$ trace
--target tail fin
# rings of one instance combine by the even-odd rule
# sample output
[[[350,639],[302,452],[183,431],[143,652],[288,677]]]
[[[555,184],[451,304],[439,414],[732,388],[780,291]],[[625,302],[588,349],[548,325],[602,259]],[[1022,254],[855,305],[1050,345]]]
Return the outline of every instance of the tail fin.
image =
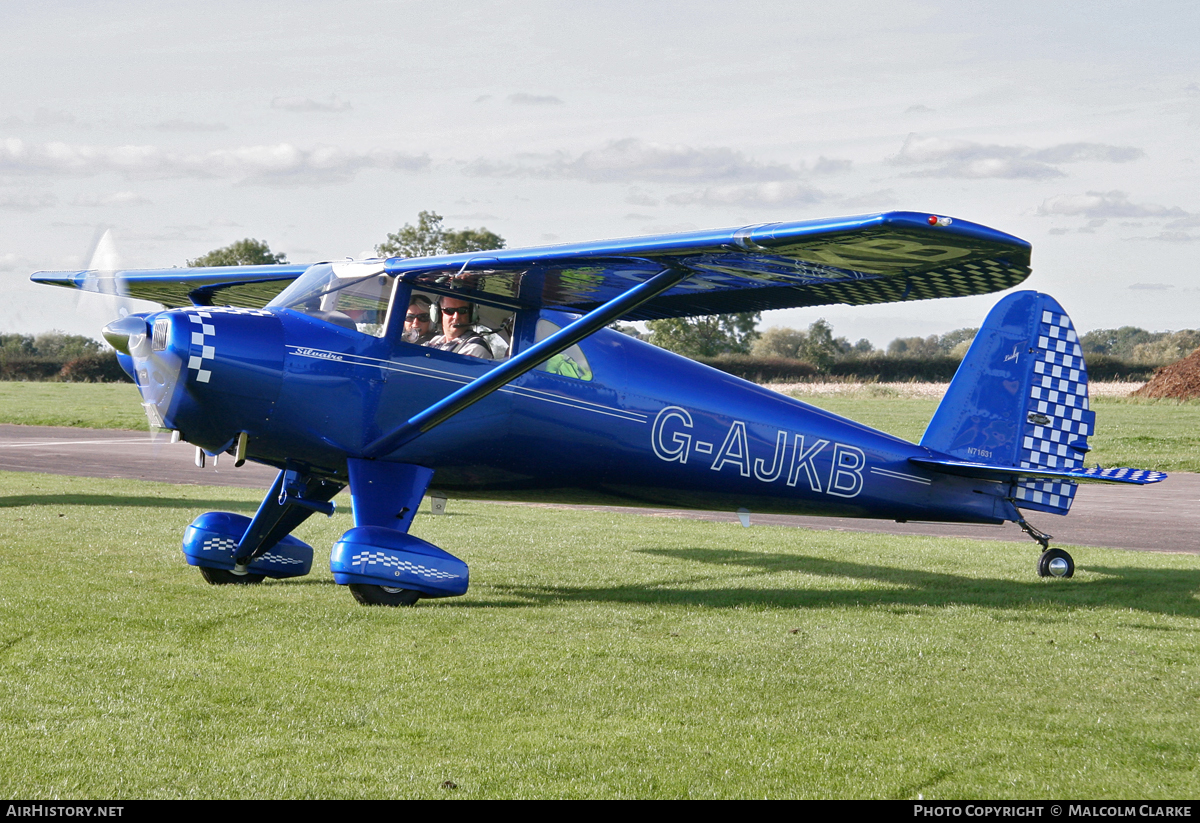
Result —
[[[1046,479],[1023,479],[1014,484],[1014,502],[1018,507],[1066,515],[1077,487],[1065,474],[1082,474],[1088,436],[1094,433],[1095,414],[1089,408],[1087,371],[1071,320],[1052,296],[1026,290],[1005,297],[989,313],[922,438],[921,445],[952,456],[959,461],[993,467],[1023,468],[1059,476]]]

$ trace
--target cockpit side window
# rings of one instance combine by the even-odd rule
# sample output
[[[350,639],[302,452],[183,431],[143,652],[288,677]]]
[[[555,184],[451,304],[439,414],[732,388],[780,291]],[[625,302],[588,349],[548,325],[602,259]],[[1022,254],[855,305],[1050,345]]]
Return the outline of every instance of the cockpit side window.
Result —
[[[384,274],[382,262],[322,264],[312,267],[267,305],[287,308],[342,327],[375,337],[382,337],[386,330],[392,295],[395,289],[395,278]]]
[[[586,357],[577,343],[538,366],[538,370],[586,381],[592,380],[593,375]],[[559,326],[547,320],[539,318],[536,325],[535,342],[539,342],[560,330]]]
[[[510,354],[514,313],[510,310],[476,303],[453,295],[428,293],[412,290],[405,315],[403,341],[467,356],[495,360],[507,359]]]

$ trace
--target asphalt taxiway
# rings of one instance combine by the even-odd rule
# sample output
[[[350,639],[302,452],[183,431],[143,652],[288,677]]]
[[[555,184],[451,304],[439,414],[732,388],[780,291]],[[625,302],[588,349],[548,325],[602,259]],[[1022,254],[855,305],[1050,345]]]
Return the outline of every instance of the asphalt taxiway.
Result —
[[[145,432],[6,425],[0,425],[0,470],[153,481],[162,483],[267,488],[277,474],[274,469],[250,463],[235,469],[231,456],[209,461],[204,469],[194,466],[195,448],[184,443],[170,444],[164,435],[153,437]],[[1053,545],[1095,546],[1150,551],[1200,552],[1200,474],[1177,473],[1161,483],[1148,486],[1086,484],[1079,489],[1069,517],[1032,513],[1029,518],[1035,527],[1054,535]],[[828,518],[751,514],[751,525],[765,524],[852,532],[948,536],[1017,541],[1030,541],[1015,524],[991,526],[906,522],[845,518]],[[736,523],[736,513],[632,508],[615,508],[619,511],[659,517],[684,517]]]

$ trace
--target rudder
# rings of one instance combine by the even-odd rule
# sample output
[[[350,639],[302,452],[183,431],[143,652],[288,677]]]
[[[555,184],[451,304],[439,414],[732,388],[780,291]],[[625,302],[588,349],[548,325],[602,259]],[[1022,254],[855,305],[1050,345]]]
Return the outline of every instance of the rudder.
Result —
[[[989,313],[920,441],[921,445],[966,461],[1016,468],[1069,470],[1082,468],[1089,435],[1093,434],[1095,415],[1089,408],[1086,367],[1072,322],[1054,298],[1031,290],[1005,296]],[[1013,500],[1020,508],[1067,514],[1077,487],[1071,481],[1029,480],[1016,483]]]

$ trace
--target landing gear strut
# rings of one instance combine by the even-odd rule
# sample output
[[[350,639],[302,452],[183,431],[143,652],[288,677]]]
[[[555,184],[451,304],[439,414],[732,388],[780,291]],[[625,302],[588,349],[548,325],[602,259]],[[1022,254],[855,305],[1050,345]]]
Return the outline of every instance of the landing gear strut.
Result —
[[[434,472],[421,466],[355,458],[348,458],[348,468],[355,527],[344,533],[331,551],[330,566],[336,583],[348,586],[356,600],[362,605],[412,606],[420,599],[463,595],[468,588],[469,574],[467,564],[439,548],[408,533],[413,518]]]
[[[1075,568],[1074,561],[1070,554],[1061,548],[1051,548],[1048,543],[1052,536],[1038,530],[1027,523],[1024,519],[1019,519],[1017,523],[1029,536],[1041,545],[1043,552],[1037,563],[1037,572],[1040,577],[1072,578]]]

